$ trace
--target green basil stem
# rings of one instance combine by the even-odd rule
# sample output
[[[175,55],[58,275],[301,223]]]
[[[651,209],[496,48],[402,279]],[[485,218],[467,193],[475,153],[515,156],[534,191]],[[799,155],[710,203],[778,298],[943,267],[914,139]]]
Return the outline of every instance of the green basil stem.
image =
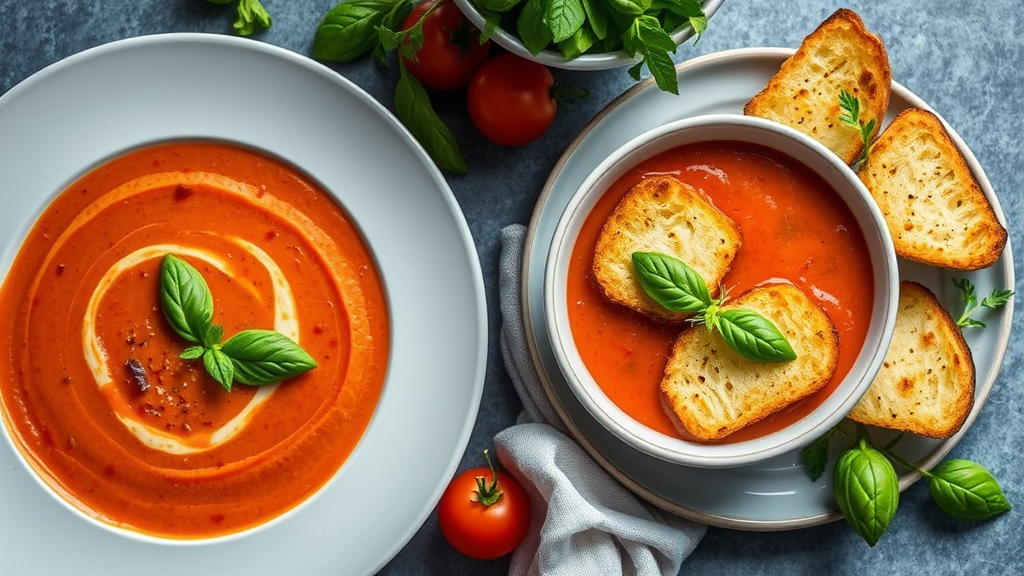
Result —
[[[944,512],[953,517],[970,520],[983,520],[1010,510],[1011,506],[994,476],[986,469],[978,464],[966,459],[956,459],[944,461],[929,471],[924,469],[892,452],[887,447],[882,450],[887,457],[910,469],[916,470],[928,479],[930,493],[935,502]]]

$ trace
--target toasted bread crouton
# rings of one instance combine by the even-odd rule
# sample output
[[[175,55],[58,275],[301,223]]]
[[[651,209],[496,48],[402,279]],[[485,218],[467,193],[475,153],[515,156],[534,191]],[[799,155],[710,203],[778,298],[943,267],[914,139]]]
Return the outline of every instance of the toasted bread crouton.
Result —
[[[860,100],[860,119],[865,123],[876,119],[875,132],[888,110],[891,88],[891,70],[887,52],[881,38],[866,29],[859,15],[848,9],[839,9],[807,36],[794,54],[786,60],[764,89],[745,104],[744,113],[769,119],[795,128],[814,138],[836,153],[848,165],[862,152],[863,144],[859,131],[855,128],[841,123],[840,94],[844,89]]]
[[[909,109],[900,113],[882,133],[872,147],[868,164],[860,169],[860,176],[879,206],[887,223],[897,255],[933,266],[962,270],[975,270],[992,265],[1001,255],[1007,239],[1007,231],[1000,223],[991,205],[974,178],[963,157],[938,118],[932,112],[921,109]]]
[[[680,259],[700,274],[714,295],[742,243],[738,225],[713,205],[704,193],[669,176],[647,177],[627,191],[603,226],[596,244],[592,268],[598,286],[605,298],[634,310],[662,323],[677,323],[692,315],[669,311],[648,296],[641,286],[632,264],[632,253],[639,251],[659,252]]]
[[[800,289],[787,283],[753,288],[722,308],[744,307],[752,309],[773,321],[786,337],[798,357],[793,361],[777,363],[760,363],[744,359],[724,341],[718,332],[711,332],[703,326],[694,326],[681,333],[673,346],[660,387],[663,404],[680,429],[702,440],[719,439],[790,405],[821,389],[832,377],[838,361],[838,334],[828,315]]]
[[[963,424],[974,403],[975,371],[971,352],[954,320],[927,287],[911,281],[901,283],[895,331],[882,367],[869,389],[849,415],[850,419],[861,423],[933,438],[946,438],[957,432]]]

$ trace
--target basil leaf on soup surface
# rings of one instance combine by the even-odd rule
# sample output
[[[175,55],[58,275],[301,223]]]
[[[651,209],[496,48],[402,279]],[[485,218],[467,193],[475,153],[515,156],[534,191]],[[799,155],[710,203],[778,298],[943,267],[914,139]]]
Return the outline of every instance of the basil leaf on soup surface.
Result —
[[[211,345],[207,341],[213,314],[213,297],[203,277],[196,269],[180,258],[167,254],[162,261],[161,270],[161,302],[164,315],[171,326],[182,338],[198,344]]]
[[[718,311],[716,326],[728,344],[746,359],[761,362],[782,362],[794,360],[797,356],[786,338],[772,321],[753,310],[745,308],[734,308]]]
[[[857,533],[872,547],[876,544],[887,529],[897,510],[899,499],[898,478],[891,462],[880,452],[868,444],[862,436],[858,445],[844,452],[835,466],[834,472],[835,494],[838,505],[846,520]]]
[[[942,462],[928,473],[929,489],[934,501],[949,515],[962,519],[981,520],[1008,511],[1011,507],[996,479],[982,466],[968,460],[956,459]]]
[[[633,252],[632,262],[639,281],[645,292],[659,304],[669,310],[682,313],[691,312],[698,312],[710,306],[713,302],[704,279],[692,268],[677,258],[654,252]]]
[[[207,348],[202,357],[205,369],[214,379],[218,381],[227,392],[231,391],[234,378],[234,368],[231,359],[217,348]]]
[[[232,360],[234,367],[234,378],[240,382],[251,385],[262,385],[276,383],[303,373],[316,367],[315,361],[296,343],[284,335],[274,331],[264,330],[245,330],[235,335],[221,346],[220,351]]]

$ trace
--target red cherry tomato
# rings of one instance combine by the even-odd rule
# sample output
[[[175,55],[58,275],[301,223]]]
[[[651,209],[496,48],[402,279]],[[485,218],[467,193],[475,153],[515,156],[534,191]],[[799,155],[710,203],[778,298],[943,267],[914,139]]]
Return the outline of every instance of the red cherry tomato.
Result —
[[[506,52],[485,62],[475,73],[468,89],[467,103],[471,119],[480,132],[493,142],[508,146],[524,145],[540,137],[552,125],[558,104],[552,95],[553,77],[549,69],[543,65]]]
[[[470,557],[487,560],[504,556],[516,548],[526,535],[530,522],[530,502],[527,493],[513,477],[497,470],[493,466],[468,469],[457,475],[451,482],[441,497],[438,507],[440,529],[447,540],[458,551]]]
[[[479,41],[479,32],[451,0],[426,0],[415,7],[403,23],[403,30],[409,30],[427,14],[422,24],[423,42],[415,60],[403,58],[406,69],[425,86],[440,90],[451,90],[463,87],[467,84],[475,71],[488,57],[490,46],[489,40],[481,45]]]

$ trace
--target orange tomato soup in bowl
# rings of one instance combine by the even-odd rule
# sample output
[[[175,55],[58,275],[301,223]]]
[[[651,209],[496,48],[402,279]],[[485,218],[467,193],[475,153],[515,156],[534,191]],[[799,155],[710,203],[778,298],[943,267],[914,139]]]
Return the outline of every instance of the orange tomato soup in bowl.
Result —
[[[795,284],[829,315],[840,337],[839,363],[830,383],[807,399],[729,435],[721,442],[733,442],[764,436],[804,417],[832,393],[847,374],[864,343],[874,297],[871,262],[860,227],[849,208],[819,176],[791,158],[764,147],[735,142],[709,142],[678,147],[645,160],[615,182],[593,207],[577,237],[570,265],[566,297],[569,302],[569,319],[573,336],[587,369],[611,400],[638,421],[662,433],[696,440],[674,425],[660,398],[659,385],[672,344],[685,326],[660,324],[604,298],[590,272],[599,230],[627,190],[648,175],[669,175],[704,192],[716,206],[739,225],[743,243],[722,284],[732,297],[751,288],[776,281]]]
[[[793,130],[764,119],[735,115],[709,115],[676,121],[650,130],[620,147],[593,170],[569,201],[555,229],[544,275],[545,321],[555,359],[570,390],[597,421],[632,448],[684,466],[727,467],[750,465],[800,449],[843,419],[867,389],[881,365],[892,337],[898,294],[898,274],[895,253],[880,211],[854,172],[824,146]],[[659,389],[673,344],[683,330],[706,330],[704,326],[665,325],[604,298],[591,272],[600,230],[625,193],[644,177],[667,174],[699,190],[739,227],[741,244],[721,285],[731,299],[762,284],[787,283],[795,285],[826,313],[837,330],[839,345],[838,365],[828,384],[812,395],[715,441],[701,441],[683,430],[667,412]]]
[[[84,515],[125,533],[192,541],[238,533],[270,522],[310,498],[338,472],[369,424],[381,391],[388,362],[389,324],[385,293],[369,248],[342,207],[313,181],[285,163],[242,147],[210,142],[183,142],[157,145],[127,153],[91,170],[54,199],[29,231],[0,289],[0,342],[5,360],[0,382],[0,404],[6,430],[18,452],[47,487]],[[230,393],[204,371],[202,360],[184,361],[179,354],[191,344],[176,334],[162,314],[160,295],[160,264],[167,253],[180,257],[201,272],[214,298],[213,323],[223,325],[225,338],[245,329],[276,330],[297,342],[315,360],[317,368],[278,384],[255,387],[236,383]],[[128,366],[143,367],[146,386]]]

